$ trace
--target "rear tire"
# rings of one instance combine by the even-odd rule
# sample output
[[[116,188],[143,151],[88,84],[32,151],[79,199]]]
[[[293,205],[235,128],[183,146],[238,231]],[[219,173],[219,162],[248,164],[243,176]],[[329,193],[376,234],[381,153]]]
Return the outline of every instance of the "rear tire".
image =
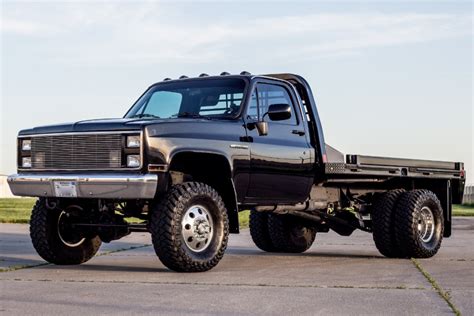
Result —
[[[401,256],[402,252],[397,244],[395,236],[394,219],[396,204],[400,197],[406,190],[401,189],[389,191],[376,200],[373,206],[372,217],[373,238],[376,246],[380,253],[385,256],[391,258],[396,258]]]
[[[30,235],[34,248],[41,257],[48,262],[59,265],[74,265],[83,263],[91,259],[97,252],[101,245],[101,241],[98,236],[92,237],[83,236],[80,232],[74,232],[68,225],[68,221],[75,217],[72,213],[66,212],[57,208],[51,209],[46,208],[46,199],[40,198],[36,203],[32,211],[30,222]],[[62,209],[80,208],[80,206],[74,205],[62,206]]]
[[[395,219],[395,232],[396,240],[400,248],[404,251],[403,255],[406,257],[421,258],[429,258],[435,255],[438,251],[441,245],[444,229],[443,209],[436,195],[432,192],[428,190],[414,190],[405,193],[401,196],[396,208]]]
[[[218,264],[224,254],[228,242],[229,228],[227,212],[223,201],[217,192],[211,187],[205,184],[196,182],[187,182],[173,186],[159,204],[153,206],[150,223],[153,244],[156,254],[165,266],[175,271],[182,272],[200,272],[209,270]]]
[[[260,249],[267,252],[274,252],[278,250],[272,243],[269,233],[268,223],[269,213],[264,212],[260,212],[253,210],[250,211],[249,223],[250,233],[253,241],[256,246]]]
[[[269,214],[268,223],[269,235],[273,245],[279,250],[277,251],[292,253],[301,253],[309,249],[315,240],[316,232],[316,228],[304,224],[301,220],[293,216],[273,214]]]

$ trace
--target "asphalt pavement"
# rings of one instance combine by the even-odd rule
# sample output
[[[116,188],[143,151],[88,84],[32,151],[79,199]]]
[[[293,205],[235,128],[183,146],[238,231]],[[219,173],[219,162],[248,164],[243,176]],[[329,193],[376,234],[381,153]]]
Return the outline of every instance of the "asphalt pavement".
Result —
[[[341,237],[334,233],[318,234],[313,247],[303,254],[275,254],[262,252],[253,245],[247,229],[239,235],[232,235],[225,257],[215,269],[202,273],[176,273],[165,268],[156,257],[148,234],[136,233],[118,241],[103,245],[99,254],[87,263],[77,266],[58,266],[47,264],[35,253],[29,238],[27,225],[13,224],[0,224],[0,307],[1,315],[42,315],[135,314],[180,315],[184,314],[203,315],[225,314],[240,315],[382,315],[450,315],[457,309],[464,315],[474,315],[474,218],[455,218],[452,237],[444,240],[440,251],[434,258],[417,260],[418,266],[412,260],[388,259],[379,255],[373,243],[371,234],[356,231],[351,237]]]

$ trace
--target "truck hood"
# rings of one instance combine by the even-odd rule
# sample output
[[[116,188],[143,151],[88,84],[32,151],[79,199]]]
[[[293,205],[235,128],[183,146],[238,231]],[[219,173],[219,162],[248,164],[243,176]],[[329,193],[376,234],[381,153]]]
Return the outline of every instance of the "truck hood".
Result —
[[[113,118],[109,119],[104,119],[86,120],[70,123],[66,123],[51,125],[36,127],[29,129],[21,130],[18,135],[32,135],[45,134],[60,133],[83,132],[114,131],[137,131],[142,129],[142,127],[147,125],[165,122],[180,122],[185,121],[189,122],[190,119],[177,118],[175,119],[149,119],[127,118]],[[202,121],[199,119],[193,119],[193,121]]]

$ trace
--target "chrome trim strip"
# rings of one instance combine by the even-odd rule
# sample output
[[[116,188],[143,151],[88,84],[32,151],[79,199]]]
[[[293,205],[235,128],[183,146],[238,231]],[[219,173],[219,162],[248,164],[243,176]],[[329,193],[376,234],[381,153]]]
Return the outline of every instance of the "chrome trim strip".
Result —
[[[246,149],[250,148],[246,145],[232,144],[228,146],[231,148],[238,149]]]
[[[98,134],[141,134],[141,130],[134,130],[129,131],[125,130],[126,131],[96,131],[78,132],[50,133],[37,134],[27,135],[18,135],[18,138],[30,138],[35,137],[54,136],[70,135],[74,135],[93,134],[91,135]]]
[[[55,197],[54,181],[69,181],[76,182],[77,192],[77,197],[82,198],[99,198],[122,199],[150,199],[154,198],[156,192],[158,180],[158,175],[154,174],[135,175],[119,174],[104,174],[81,173],[77,174],[67,174],[63,175],[53,174],[15,174],[8,177],[7,181],[13,194],[19,196]]]

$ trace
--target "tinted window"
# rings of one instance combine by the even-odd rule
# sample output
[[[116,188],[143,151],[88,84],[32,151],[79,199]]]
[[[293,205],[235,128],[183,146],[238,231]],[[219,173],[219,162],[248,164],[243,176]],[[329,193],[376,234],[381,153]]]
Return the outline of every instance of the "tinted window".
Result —
[[[234,117],[239,112],[246,84],[242,79],[221,78],[219,79],[209,79],[187,80],[158,84],[149,89],[135,104],[126,116],[127,118],[136,117],[150,117],[169,118],[182,116],[185,117],[201,116],[229,118]]]
[[[287,90],[282,86],[277,85],[261,83],[257,85],[257,89],[258,95],[255,95],[258,103],[258,113],[255,113],[255,106],[250,103],[248,113],[252,118],[258,115],[258,119],[262,118],[264,114],[268,111],[269,106],[273,104],[289,104],[292,110],[292,114],[290,118],[286,120],[280,121],[271,121],[266,115],[264,120],[269,122],[293,125],[297,125],[294,106],[291,98]]]
[[[259,119],[258,112],[257,100],[257,96],[256,89],[252,94],[248,109],[247,110],[247,117],[250,118],[254,120],[258,120]]]
[[[218,100],[216,104],[206,105],[201,105],[200,108],[199,114],[204,115],[216,114],[229,113],[238,113],[243,97],[243,93],[224,93],[219,95]]]
[[[182,94],[174,92],[164,91],[157,91],[151,95],[147,105],[143,113],[148,114],[155,114],[159,113],[161,117],[170,117],[176,113],[182,102]]]

